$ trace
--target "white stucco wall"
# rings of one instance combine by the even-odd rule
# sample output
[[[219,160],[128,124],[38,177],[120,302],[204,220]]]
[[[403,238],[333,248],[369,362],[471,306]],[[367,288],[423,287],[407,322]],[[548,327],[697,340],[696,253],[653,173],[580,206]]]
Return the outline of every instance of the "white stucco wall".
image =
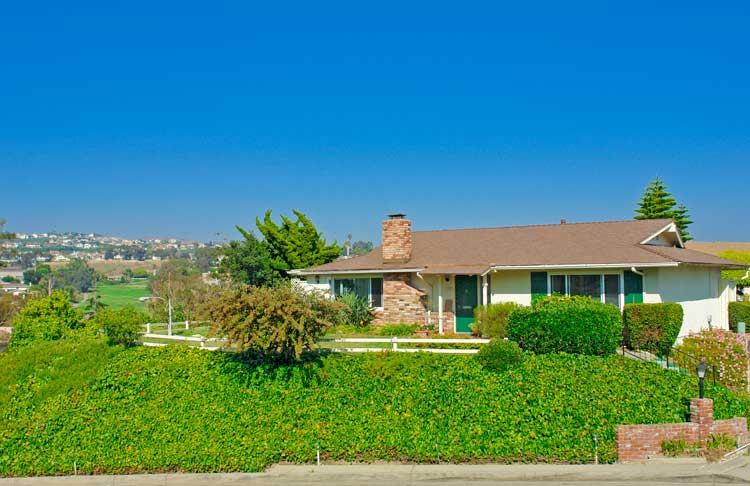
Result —
[[[490,277],[490,299],[491,303],[512,302],[527,306],[531,304],[531,296],[530,271],[515,271],[500,271],[492,273]]]
[[[684,265],[674,268],[668,268],[650,269],[643,289],[649,288],[648,299],[644,291],[644,302],[674,302],[682,304],[684,314],[683,325],[680,334],[681,338],[692,332],[697,332],[708,327],[708,316],[711,316],[711,324],[713,328],[728,329],[728,312],[726,306],[728,302],[725,295],[727,283],[721,281],[721,273],[718,269]]]

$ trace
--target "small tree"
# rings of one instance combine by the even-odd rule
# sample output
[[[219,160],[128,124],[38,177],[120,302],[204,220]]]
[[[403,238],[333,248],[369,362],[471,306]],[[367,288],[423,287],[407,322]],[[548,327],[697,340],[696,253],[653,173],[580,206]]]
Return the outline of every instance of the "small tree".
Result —
[[[0,219],[0,240],[12,240],[16,238],[16,236],[14,233],[6,232],[2,231],[2,230],[6,224],[6,220],[2,219]],[[0,267],[1,269],[4,265],[5,267],[5,262],[0,261]]]
[[[92,320],[95,327],[102,330],[107,337],[110,343],[128,346],[137,342],[141,325],[147,321],[147,316],[131,307],[126,307],[116,311],[105,308],[99,311]]]
[[[48,297],[32,300],[21,310],[13,322],[14,331],[12,335],[11,346],[18,346],[28,344],[34,341],[41,340],[47,341],[59,339],[84,326],[79,312],[71,305],[68,293],[61,291],[55,291]]]
[[[339,311],[332,308],[333,303],[316,293],[306,293],[289,285],[281,285],[273,287],[252,287],[230,288],[218,294],[210,303],[210,311],[214,332],[225,335],[234,349],[243,352],[256,352],[267,357],[272,357],[284,362],[299,360],[305,350],[314,349],[316,341],[331,324],[331,316]]]
[[[237,228],[244,237],[244,241],[230,241],[228,246],[224,248],[224,256],[219,265],[219,273],[229,277],[237,283],[255,286],[267,286],[272,285],[283,278],[280,273],[271,267],[271,258],[268,244],[264,241],[258,239],[253,233],[249,232],[238,226]]]

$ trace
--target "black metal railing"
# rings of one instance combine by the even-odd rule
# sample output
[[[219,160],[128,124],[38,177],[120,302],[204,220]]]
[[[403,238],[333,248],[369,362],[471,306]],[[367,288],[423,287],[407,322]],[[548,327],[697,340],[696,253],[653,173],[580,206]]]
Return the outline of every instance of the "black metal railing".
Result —
[[[696,374],[696,368],[703,360],[679,349],[668,343],[658,342],[652,342],[644,349],[629,349],[625,343],[622,344],[622,355],[648,362],[657,362],[662,359],[666,369],[670,370],[684,371],[692,374]],[[710,363],[706,363],[707,367],[706,374],[706,378],[710,379],[714,385],[717,383],[717,367]]]

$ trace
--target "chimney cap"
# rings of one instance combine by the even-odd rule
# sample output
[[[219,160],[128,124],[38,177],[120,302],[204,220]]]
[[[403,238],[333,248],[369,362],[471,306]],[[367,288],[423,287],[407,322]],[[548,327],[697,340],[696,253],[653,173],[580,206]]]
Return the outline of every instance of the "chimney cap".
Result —
[[[560,224],[564,225],[565,224],[567,223],[566,219],[562,218],[561,220],[560,218]]]
[[[390,214],[386,214],[389,219],[405,219],[403,218],[407,215],[404,213],[394,213]]]

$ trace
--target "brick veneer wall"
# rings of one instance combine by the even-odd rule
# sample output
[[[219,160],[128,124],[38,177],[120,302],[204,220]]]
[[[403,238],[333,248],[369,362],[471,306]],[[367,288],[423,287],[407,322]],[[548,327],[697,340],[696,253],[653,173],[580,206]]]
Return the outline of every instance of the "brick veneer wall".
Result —
[[[412,240],[411,221],[401,218],[395,218],[382,221],[382,257],[384,262],[389,263],[403,263],[407,262],[411,259],[412,249]]]
[[[383,280],[383,311],[377,317],[375,323],[417,323],[424,327],[426,323],[426,312],[425,293],[410,285],[411,273],[385,273]]]
[[[738,438],[738,444],[746,444],[749,439],[746,419],[743,417],[717,421],[713,421],[713,403],[711,399],[692,399],[690,405],[690,422],[684,423],[633,425],[621,425],[616,428],[618,455],[618,462],[625,462],[642,461],[653,457],[662,456],[661,446],[662,440],[676,440],[683,439],[689,444],[699,444],[704,447],[708,439],[715,434],[726,434],[732,437]]]

